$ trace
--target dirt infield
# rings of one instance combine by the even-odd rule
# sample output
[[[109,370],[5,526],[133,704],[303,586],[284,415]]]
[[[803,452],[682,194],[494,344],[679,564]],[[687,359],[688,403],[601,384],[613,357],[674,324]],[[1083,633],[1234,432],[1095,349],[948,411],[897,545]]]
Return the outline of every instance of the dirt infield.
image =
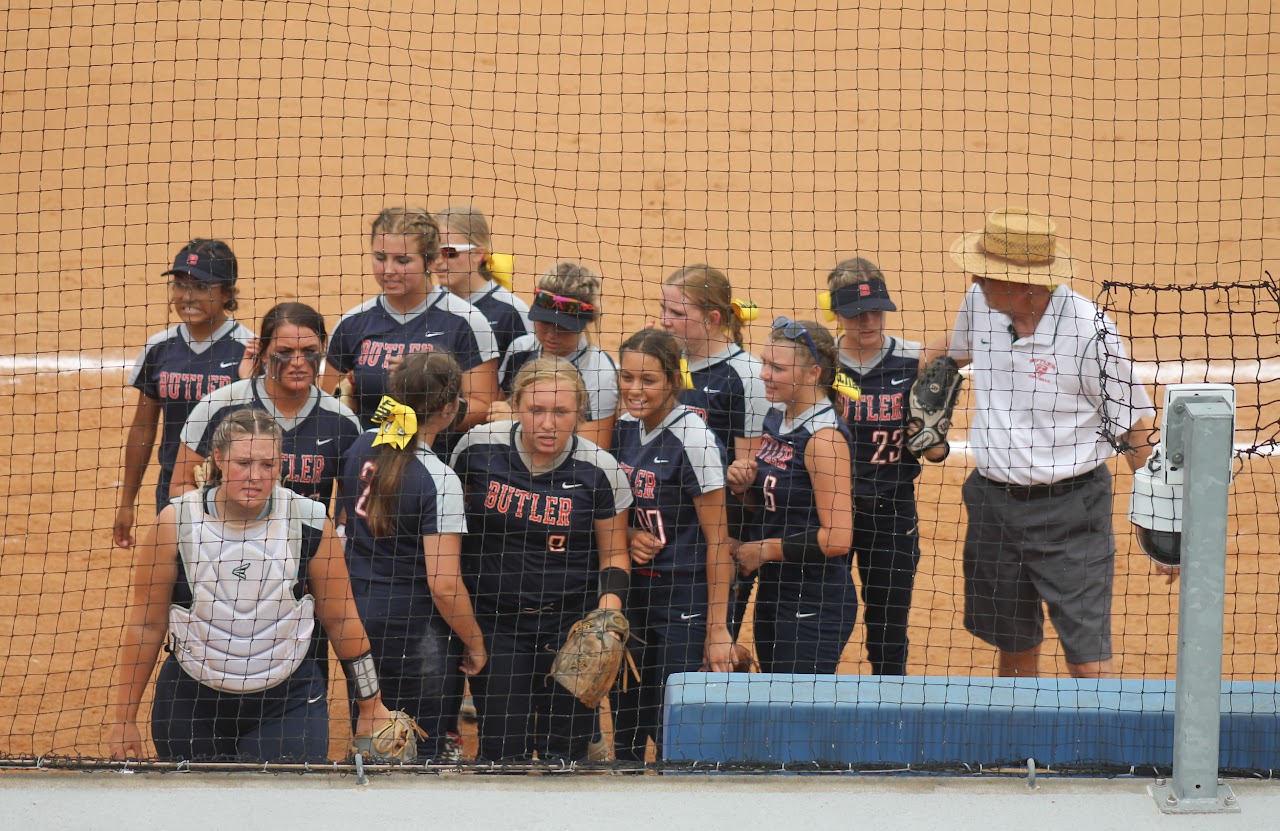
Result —
[[[0,758],[48,753],[94,755],[129,582],[130,554],[110,546],[123,437],[134,400],[122,373],[150,334],[172,323],[162,276],[176,246],[196,235],[229,239],[241,261],[241,319],[251,325],[279,299],[314,303],[330,320],[374,291],[364,254],[369,219],[386,204],[473,202],[493,219],[496,246],[517,255],[517,292],[555,258],[581,259],[606,275],[607,302],[600,340],[609,349],[655,314],[658,282],[679,265],[705,260],[726,268],[737,288],[771,314],[813,313],[820,276],[839,259],[861,252],[885,269],[902,310],[890,324],[915,340],[944,333],[966,285],[944,254],[951,239],[1003,202],[1049,211],[1080,266],[1076,289],[1096,298],[1104,281],[1182,287],[1255,282],[1280,268],[1280,130],[1280,17],[1266,2],[1162,3],[1163,15],[1118,14],[1112,5],[1073,1],[1063,13],[1033,13],[1025,3],[932,0],[901,10],[880,2],[716,2],[642,13],[634,3],[533,3],[500,14],[468,1],[396,12],[388,2],[325,4],[269,2],[194,4],[102,2],[78,7],[11,4],[6,8],[0,192],[0,297],[0,391],[10,403],[0,413]],[[1222,290],[1178,296],[1132,290],[1110,308],[1138,357],[1155,365],[1257,363],[1260,377],[1241,385],[1240,443],[1275,441],[1280,407],[1276,297],[1263,290]],[[1245,458],[1234,486],[1228,582],[1226,673],[1237,680],[1277,681],[1280,528],[1274,456]],[[911,618],[912,674],[990,675],[994,654],[961,627],[959,486],[969,461],[962,453],[924,472],[918,487],[924,550]],[[1176,589],[1154,575],[1131,541],[1121,495],[1114,617],[1118,669],[1126,676],[1166,678],[1174,671]],[[866,673],[858,627],[842,670]],[[1044,666],[1063,669],[1056,639],[1049,639]],[[146,523],[153,464],[138,514]]]

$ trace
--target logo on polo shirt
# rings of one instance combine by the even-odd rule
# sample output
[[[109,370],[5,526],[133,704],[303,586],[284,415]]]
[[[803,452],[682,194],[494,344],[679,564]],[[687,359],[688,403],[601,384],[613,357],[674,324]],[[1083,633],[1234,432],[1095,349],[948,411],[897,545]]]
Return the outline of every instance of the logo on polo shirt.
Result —
[[[1047,381],[1051,373],[1056,373],[1057,367],[1053,362],[1042,358],[1034,358],[1030,361],[1033,367],[1033,375],[1037,381]]]

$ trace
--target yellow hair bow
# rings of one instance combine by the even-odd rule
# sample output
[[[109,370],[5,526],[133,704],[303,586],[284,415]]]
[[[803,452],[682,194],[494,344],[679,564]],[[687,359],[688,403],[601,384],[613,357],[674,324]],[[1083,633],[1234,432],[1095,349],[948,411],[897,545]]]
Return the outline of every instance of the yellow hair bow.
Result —
[[[681,356],[680,361],[680,370],[683,383],[685,389],[693,389],[694,385],[687,358]]]
[[[733,298],[730,305],[733,309],[735,314],[742,322],[747,323],[754,322],[759,316],[759,306],[752,301]]]
[[[486,258],[485,264],[495,282],[509,291],[512,290],[514,271],[514,256],[509,254],[489,253]]]
[[[836,315],[832,307],[831,291],[823,291],[818,294],[819,308],[825,321],[832,322],[836,320]]]
[[[371,421],[381,426],[372,446],[376,447],[383,444],[389,444],[402,451],[416,437],[418,426],[416,412],[385,394],[380,401]]]
[[[857,400],[861,395],[861,391],[859,386],[855,380],[845,371],[841,369],[837,374],[832,385],[833,389],[841,395],[853,400]]]

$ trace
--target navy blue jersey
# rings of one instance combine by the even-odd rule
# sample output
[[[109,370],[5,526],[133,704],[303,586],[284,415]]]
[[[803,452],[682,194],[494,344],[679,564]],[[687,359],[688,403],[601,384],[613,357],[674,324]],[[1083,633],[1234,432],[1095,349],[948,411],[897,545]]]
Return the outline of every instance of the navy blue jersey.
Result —
[[[511,292],[490,279],[485,287],[465,299],[480,310],[492,328],[500,355],[505,356],[512,342],[517,338],[531,332],[527,304]]]
[[[366,431],[357,440],[344,460],[339,485],[340,503],[346,517],[346,561],[354,586],[369,583],[396,587],[394,594],[429,597],[423,537],[444,534],[463,534],[467,528],[461,487],[457,475],[428,448],[419,446],[410,463],[403,467],[395,509],[393,536],[375,537],[367,524],[365,507],[369,479],[374,469],[376,431]]]
[[[392,310],[381,295],[367,301],[344,314],[332,333],[327,352],[327,363],[341,373],[352,373],[358,414],[365,428],[373,427],[371,418],[387,387],[389,360],[418,352],[442,350],[450,352],[464,372],[498,357],[497,345],[488,321],[475,307],[442,288],[438,287],[430,292],[424,304],[405,315]]]
[[[853,467],[856,495],[863,496],[890,491],[917,478],[920,472],[920,461],[904,447],[905,422],[909,417],[908,397],[919,371],[920,345],[889,337],[884,348],[866,365],[859,364],[842,352],[840,358],[844,370],[857,384],[861,392],[857,399],[840,396],[841,414],[849,427],[853,440]]]
[[[595,522],[618,515],[632,505],[631,489],[615,458],[590,441],[576,436],[550,468],[534,470],[531,457],[518,445],[519,422],[501,421],[472,428],[457,446],[452,461],[464,487],[469,532],[463,540],[464,568],[473,596],[487,607],[507,612],[525,607],[538,608],[568,600],[576,602],[596,585],[599,566]]]
[[[194,342],[185,324],[179,324],[150,337],[141,352],[129,376],[128,383],[146,396],[161,403],[163,422],[158,456],[160,472],[156,493],[157,511],[168,503],[168,492],[177,455],[181,430],[192,410],[205,395],[236,380],[246,344],[253,338],[253,333],[245,327],[229,319],[216,329],[207,341]]]
[[[724,448],[699,415],[684,406],[677,406],[652,433],[647,433],[642,422],[629,415],[622,415],[614,426],[613,452],[631,484],[634,503],[631,519],[632,527],[649,531],[665,546],[646,568],[662,572],[702,572],[706,561],[706,542],[693,500],[702,495],[725,487]]]
[[[332,396],[313,386],[308,403],[293,417],[284,417],[267,394],[263,378],[241,380],[210,393],[196,405],[182,430],[181,442],[202,458],[209,457],[213,433],[225,417],[238,410],[248,408],[262,410],[270,414],[282,430],[282,483],[294,492],[329,506],[335,481],[340,472],[342,459],[362,432],[360,422],[353,413]]]
[[[578,348],[565,358],[580,371],[588,396],[588,410],[585,420],[594,421],[616,416],[618,404],[618,386],[616,365],[609,354],[591,344],[585,335],[580,338]],[[504,358],[499,371],[500,386],[505,394],[510,396],[514,379],[520,368],[530,361],[542,355],[542,347],[535,335],[530,334],[516,339]]]
[[[756,504],[762,507],[752,540],[778,538],[821,527],[805,457],[808,441],[814,433],[827,428],[834,428],[852,445],[852,439],[848,429],[831,404],[822,402],[807,410],[790,423],[786,422],[784,412],[779,408],[771,409],[765,418],[762,442],[756,454],[757,472],[753,488]]]
[[[739,438],[754,438],[760,435],[765,414],[770,408],[760,376],[760,361],[738,346],[734,345],[709,359],[688,364],[694,388],[682,391],[680,398],[681,403],[697,412],[706,422],[726,451],[727,464],[735,459],[735,440]]]

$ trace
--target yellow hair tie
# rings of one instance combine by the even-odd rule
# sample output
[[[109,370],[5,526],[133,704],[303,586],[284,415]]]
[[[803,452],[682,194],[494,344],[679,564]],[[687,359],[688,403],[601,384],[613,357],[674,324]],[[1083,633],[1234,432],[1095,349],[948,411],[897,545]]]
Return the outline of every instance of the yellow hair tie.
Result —
[[[512,290],[514,271],[514,256],[509,254],[489,253],[486,258],[485,263],[494,281],[508,291]]]
[[[759,316],[759,306],[752,301],[733,298],[730,305],[733,309],[735,314],[742,322],[747,323],[754,322]]]
[[[836,376],[832,385],[833,389],[839,394],[852,400],[856,400],[861,397],[861,391],[859,386],[849,374],[842,369]]]
[[[832,307],[831,291],[823,291],[818,294],[819,309],[821,310],[823,319],[828,322],[832,322],[836,320],[836,315]]]
[[[680,357],[680,370],[685,390],[686,389],[693,389],[694,387],[693,379],[689,369],[688,360],[684,357]]]
[[[376,447],[383,444],[389,444],[402,451],[416,437],[418,426],[416,412],[385,394],[380,401],[372,420],[381,426],[372,446]]]

